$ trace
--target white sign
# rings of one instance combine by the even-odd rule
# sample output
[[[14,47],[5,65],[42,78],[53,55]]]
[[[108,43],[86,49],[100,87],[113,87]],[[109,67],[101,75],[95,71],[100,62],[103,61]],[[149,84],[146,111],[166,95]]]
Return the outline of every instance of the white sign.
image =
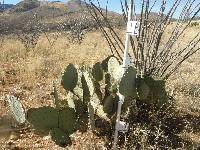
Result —
[[[127,132],[128,130],[129,124],[125,122],[121,121],[117,122],[116,130],[117,129],[119,131],[123,132]]]
[[[127,33],[131,35],[135,35],[135,36],[139,35],[139,31],[140,23],[137,21],[128,21],[127,26]]]

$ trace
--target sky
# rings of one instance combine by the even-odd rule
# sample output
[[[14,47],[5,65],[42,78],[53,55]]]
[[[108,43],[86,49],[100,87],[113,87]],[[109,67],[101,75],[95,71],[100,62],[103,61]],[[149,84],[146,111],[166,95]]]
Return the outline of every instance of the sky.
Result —
[[[108,10],[114,11],[120,13],[121,13],[121,11],[120,0],[106,0],[99,0],[101,7],[105,8],[106,6],[106,4],[108,8]],[[186,2],[188,0],[181,0],[181,3],[175,15],[175,17],[178,17],[181,11],[183,6]],[[139,13],[140,12],[141,0],[135,0],[136,4],[136,13]],[[3,1],[7,4],[15,4],[21,1],[19,0],[5,0]],[[157,0],[158,2],[153,9],[154,12],[158,12],[161,0]],[[172,5],[174,1],[175,0],[167,0],[167,9],[165,10],[169,10],[169,9]],[[152,5],[154,1],[155,0],[150,0],[150,5]],[[91,0],[96,4],[97,4],[97,0]],[[59,1],[65,2],[69,1],[67,0],[61,0]],[[199,0],[196,0],[196,3],[199,3]],[[51,1],[56,1],[54,0],[48,0]],[[108,1],[108,6],[107,3],[107,1]],[[3,0],[0,0],[1,1]]]
[[[113,11],[120,12],[121,12],[120,1],[118,0],[109,0],[109,2],[108,9]],[[4,0],[4,3],[7,4],[16,4],[20,2],[20,0]],[[101,5],[104,7],[105,7],[105,3],[106,5],[107,0],[99,0]],[[60,0],[58,1],[66,2],[69,0]],[[51,1],[56,1],[54,0],[48,0]],[[97,4],[95,0],[93,1]],[[2,0],[0,0],[1,3]]]

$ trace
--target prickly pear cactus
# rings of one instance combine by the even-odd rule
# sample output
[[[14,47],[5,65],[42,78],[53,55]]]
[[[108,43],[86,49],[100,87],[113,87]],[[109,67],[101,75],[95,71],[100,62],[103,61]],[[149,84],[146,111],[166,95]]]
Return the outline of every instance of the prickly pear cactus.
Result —
[[[123,75],[123,69],[118,60],[116,57],[110,57],[110,59],[108,61],[108,72],[113,79],[117,81],[121,80],[121,79]]]
[[[48,107],[34,108],[27,110],[27,121],[32,124],[35,129],[42,132],[48,133],[50,132],[52,139],[57,144],[61,146],[65,146],[71,143],[69,135],[78,130],[83,132],[87,131],[88,127],[93,130],[95,128],[97,116],[101,119],[108,123],[109,130],[115,120],[115,116],[117,109],[119,99],[118,92],[125,96],[125,101],[122,108],[122,112],[129,118],[137,115],[135,107],[139,102],[146,103],[158,104],[160,106],[167,101],[167,94],[165,90],[165,84],[162,79],[157,79],[150,77],[140,78],[136,78],[136,69],[130,66],[122,76],[123,70],[117,58],[113,56],[110,56],[101,63],[97,63],[91,68],[84,66],[77,70],[74,65],[70,64],[68,65],[63,74],[61,83],[63,87],[67,92],[67,103],[65,106],[61,106],[61,102],[58,96],[55,84],[53,84],[53,94],[55,101],[56,108]]]
[[[131,97],[135,97],[136,99],[137,95],[136,82],[136,69],[132,67],[129,67],[126,71],[121,80],[119,86],[119,92],[123,95],[129,97],[129,96]]]
[[[61,83],[63,87],[66,91],[73,91],[73,90],[76,86],[78,79],[78,74],[77,70],[73,64],[69,64],[65,70],[63,74]]]
[[[101,63],[102,69],[105,71],[103,72],[108,72],[108,62],[110,58],[115,57],[112,55],[110,56],[109,56],[102,61]]]
[[[104,112],[108,114],[109,118],[110,117],[117,111],[117,109],[119,98],[117,95],[113,96],[112,95],[108,96],[105,100],[105,102],[103,108]]]
[[[98,81],[99,81],[103,80],[103,76],[104,74],[103,69],[100,62],[97,62],[93,67],[92,71],[92,75],[95,80]]]
[[[137,82],[138,80],[138,88],[137,86],[138,95],[139,99],[145,102],[148,101],[148,96],[150,92],[150,88],[149,87],[146,83],[144,79],[138,78]]]
[[[33,125],[34,129],[40,133],[46,133],[48,134],[51,129],[58,127],[58,113],[56,109],[52,107],[41,107],[39,108],[32,108],[27,111],[27,121],[31,124]]]
[[[168,95],[165,89],[165,81],[163,79],[155,77],[146,77],[144,80],[145,82],[148,86],[150,90],[149,95],[148,94],[149,101],[153,103],[159,107],[168,102]]]
[[[88,103],[90,99],[91,95],[93,91],[90,91],[90,90],[93,86],[92,82],[89,80],[86,80],[86,77],[88,79],[88,75],[84,75],[86,76],[82,75],[81,82],[82,82],[83,94],[83,99],[84,103]],[[88,87],[91,86],[90,88]]]
[[[110,94],[110,89],[112,85],[111,82],[111,78],[110,74],[106,73],[105,76],[105,84],[104,82],[105,86],[105,94],[104,92],[105,97],[104,98],[109,96],[111,93]],[[103,103],[104,103],[104,102],[103,101]]]
[[[74,104],[75,99],[78,100],[78,98],[74,96],[75,95],[71,92],[68,92],[66,100],[67,100],[68,104],[69,107],[74,109],[75,110],[76,110],[75,103]]]
[[[19,122],[21,124],[25,123],[26,119],[25,116],[25,112],[23,107],[19,100],[19,98],[18,100],[15,96],[11,95],[7,95],[6,98],[6,99],[8,102],[14,116],[14,117],[18,123]]]
[[[27,119],[37,130],[50,132],[53,141],[60,146],[64,146],[70,143],[69,135],[78,130],[84,132],[88,129],[89,125],[92,130],[95,128],[97,116],[108,123],[110,127],[111,127],[115,120],[115,116],[117,109],[119,99],[118,92],[125,96],[125,101],[123,105],[122,111],[125,115],[130,116],[134,113],[133,109],[136,105],[136,101],[144,102],[146,103],[152,100],[160,105],[166,102],[166,94],[164,86],[163,80],[146,77],[142,79],[140,78],[136,79],[136,69],[130,66],[122,76],[123,70],[117,58],[110,56],[101,63],[97,63],[91,68],[83,66],[79,69],[77,69],[71,64],[68,65],[62,77],[61,83],[63,87],[67,92],[67,105],[63,107],[59,107],[59,100],[55,85],[53,85],[54,89],[53,91],[55,100],[56,108],[48,107],[35,108],[28,110],[27,115]]]
[[[85,70],[83,73],[83,75],[85,79],[86,85],[84,85],[82,81],[83,91],[84,90],[86,89],[84,89],[85,87],[86,86],[88,87],[90,96],[92,96],[94,93],[94,87],[92,79],[92,75],[90,74],[89,70]]]
[[[53,85],[51,96],[52,94],[54,98],[54,103],[57,109],[61,108],[60,107],[60,100],[58,96],[58,93],[56,87],[55,82],[52,83]]]
[[[51,139],[58,145],[62,147],[64,147],[70,144],[71,144],[71,140],[69,136],[66,132],[64,132],[59,128],[55,128],[50,131]]]
[[[102,102],[103,96],[103,94],[101,88],[101,84],[100,86],[99,82],[95,81],[93,82],[94,84],[94,91],[96,95],[97,95],[99,100]]]
[[[69,107],[67,107],[61,110],[53,108],[54,107],[42,107],[38,108],[32,108],[27,111],[27,120],[31,125],[32,123],[33,127],[37,132],[37,133],[44,134],[49,134],[49,131],[52,138],[52,140],[54,140],[56,144],[60,145],[61,146],[65,146],[71,143],[69,136],[69,134],[72,134],[77,128],[76,129],[77,116],[74,109]]]
[[[118,85],[116,84],[112,84],[109,89],[110,93],[113,94],[117,94],[118,90]]]
[[[71,134],[76,130],[76,125],[77,117],[74,109],[69,107],[68,107],[64,109],[60,111],[59,110],[58,123],[58,127],[61,129],[65,132]]]
[[[77,98],[82,99],[83,99],[83,91],[82,82],[82,78],[83,74],[81,70],[77,70],[78,74],[78,79],[77,84],[73,91]]]
[[[92,106],[90,102],[88,105],[89,121],[90,129],[93,130],[94,130],[95,126],[95,125],[94,112],[95,114],[93,106]]]

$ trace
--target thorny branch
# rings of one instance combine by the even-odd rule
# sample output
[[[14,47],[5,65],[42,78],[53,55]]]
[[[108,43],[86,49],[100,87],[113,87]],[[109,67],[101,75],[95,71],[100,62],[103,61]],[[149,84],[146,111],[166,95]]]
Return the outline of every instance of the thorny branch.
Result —
[[[136,37],[131,37],[130,42],[133,52],[134,64],[137,69],[138,73],[142,76],[153,76],[155,75],[167,79],[177,70],[184,61],[194,54],[200,49],[198,45],[200,41],[200,33],[196,34],[192,40],[188,42],[184,48],[179,47],[175,47],[179,42],[180,39],[184,34],[188,28],[195,17],[199,16],[200,10],[200,3],[196,0],[187,0],[186,2],[182,0],[174,0],[172,5],[169,9],[169,2],[166,0],[162,0],[161,2],[157,0],[152,1],[148,0],[142,0],[139,6],[137,3],[137,7],[140,7],[140,12],[136,16],[134,10],[133,14],[134,18],[140,21],[140,26],[139,35]],[[99,24],[100,29],[112,49],[112,53],[117,54],[117,57],[121,58],[123,53],[124,45],[121,39],[118,34],[115,30],[114,27],[109,25],[110,21],[107,15],[104,15],[103,11],[98,0],[99,7],[95,6],[92,0],[88,1],[87,6],[90,11],[90,13],[98,24],[100,19],[106,24],[106,27]],[[121,8],[124,21],[127,22],[128,10],[128,0],[120,0]],[[166,30],[169,26],[173,27],[172,32],[167,40],[163,42],[163,37],[165,36]],[[156,12],[153,12],[158,5],[159,7]],[[135,10],[136,5],[132,4]],[[180,14],[178,14],[180,10],[182,10]],[[117,52],[119,48],[120,52]],[[178,17],[174,17],[178,15]]]

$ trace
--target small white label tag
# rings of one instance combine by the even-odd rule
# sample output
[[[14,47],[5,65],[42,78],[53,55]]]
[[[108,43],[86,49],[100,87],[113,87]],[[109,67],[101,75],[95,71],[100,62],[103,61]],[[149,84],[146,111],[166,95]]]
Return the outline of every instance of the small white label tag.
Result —
[[[117,123],[117,130],[121,132],[127,132],[128,130],[129,124],[125,122],[121,121],[120,121],[118,122]]]
[[[131,35],[135,35],[135,36],[139,35],[139,31],[140,23],[137,21],[128,21],[127,26],[127,33]]]

